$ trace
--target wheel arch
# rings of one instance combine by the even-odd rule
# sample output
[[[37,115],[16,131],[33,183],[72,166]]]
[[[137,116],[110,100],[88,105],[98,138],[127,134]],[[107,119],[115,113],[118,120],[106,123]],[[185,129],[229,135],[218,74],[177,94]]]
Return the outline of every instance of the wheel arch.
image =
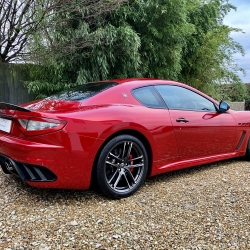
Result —
[[[95,165],[96,165],[101,152],[105,145],[111,140],[116,137],[120,135],[130,135],[135,137],[141,141],[144,145],[148,155],[148,161],[149,165],[148,167],[148,171],[147,175],[149,175],[151,172],[153,163],[152,160],[152,154],[153,156],[152,148],[149,141],[146,137],[146,136],[141,133],[141,132],[131,129],[125,129],[116,132],[108,137],[102,144],[98,150],[95,156],[92,167],[91,180],[91,186],[93,186],[94,178],[93,178],[95,169]]]

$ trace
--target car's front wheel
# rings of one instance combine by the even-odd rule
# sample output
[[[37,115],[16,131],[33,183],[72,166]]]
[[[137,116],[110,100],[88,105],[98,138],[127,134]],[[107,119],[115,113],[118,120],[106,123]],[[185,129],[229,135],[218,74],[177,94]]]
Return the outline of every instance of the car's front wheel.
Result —
[[[123,198],[127,197],[131,195],[137,191],[144,181],[146,177],[148,169],[148,159],[147,152],[142,142],[135,137],[130,135],[120,135],[110,140],[104,147],[101,152],[96,165],[95,173],[96,183],[99,191],[100,191],[105,195],[112,198]]]
[[[249,137],[247,147],[245,155],[245,159],[249,161],[250,161],[250,139]]]

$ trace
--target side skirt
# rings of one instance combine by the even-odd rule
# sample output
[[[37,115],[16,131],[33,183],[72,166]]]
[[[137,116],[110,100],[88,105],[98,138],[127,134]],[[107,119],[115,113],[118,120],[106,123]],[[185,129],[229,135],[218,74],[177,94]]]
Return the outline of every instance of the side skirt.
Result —
[[[206,157],[202,157],[200,158],[183,160],[171,163],[158,167],[159,168],[155,170],[157,171],[152,171],[151,176],[167,172],[169,172],[180,169],[202,165],[223,160],[244,156],[245,153],[241,152],[234,152],[232,153],[222,154]]]

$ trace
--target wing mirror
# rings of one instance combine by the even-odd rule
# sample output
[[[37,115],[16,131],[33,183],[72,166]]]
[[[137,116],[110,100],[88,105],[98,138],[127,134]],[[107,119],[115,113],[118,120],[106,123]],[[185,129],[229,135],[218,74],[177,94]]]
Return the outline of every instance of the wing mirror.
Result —
[[[221,101],[219,105],[219,109],[218,112],[223,113],[230,109],[230,107],[228,103],[223,101]]]

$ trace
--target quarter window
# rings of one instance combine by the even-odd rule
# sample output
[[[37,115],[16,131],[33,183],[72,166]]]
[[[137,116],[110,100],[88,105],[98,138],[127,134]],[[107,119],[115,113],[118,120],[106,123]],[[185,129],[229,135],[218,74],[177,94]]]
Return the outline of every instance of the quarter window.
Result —
[[[186,88],[178,86],[172,85],[157,85],[155,87],[160,94],[167,105],[169,109],[193,110],[202,111],[216,111],[215,105],[211,101],[197,93]]]
[[[148,107],[162,107],[166,105],[161,101],[161,99],[158,94],[152,86],[146,86],[148,87],[143,87],[136,89],[133,90],[133,95],[139,102]]]

